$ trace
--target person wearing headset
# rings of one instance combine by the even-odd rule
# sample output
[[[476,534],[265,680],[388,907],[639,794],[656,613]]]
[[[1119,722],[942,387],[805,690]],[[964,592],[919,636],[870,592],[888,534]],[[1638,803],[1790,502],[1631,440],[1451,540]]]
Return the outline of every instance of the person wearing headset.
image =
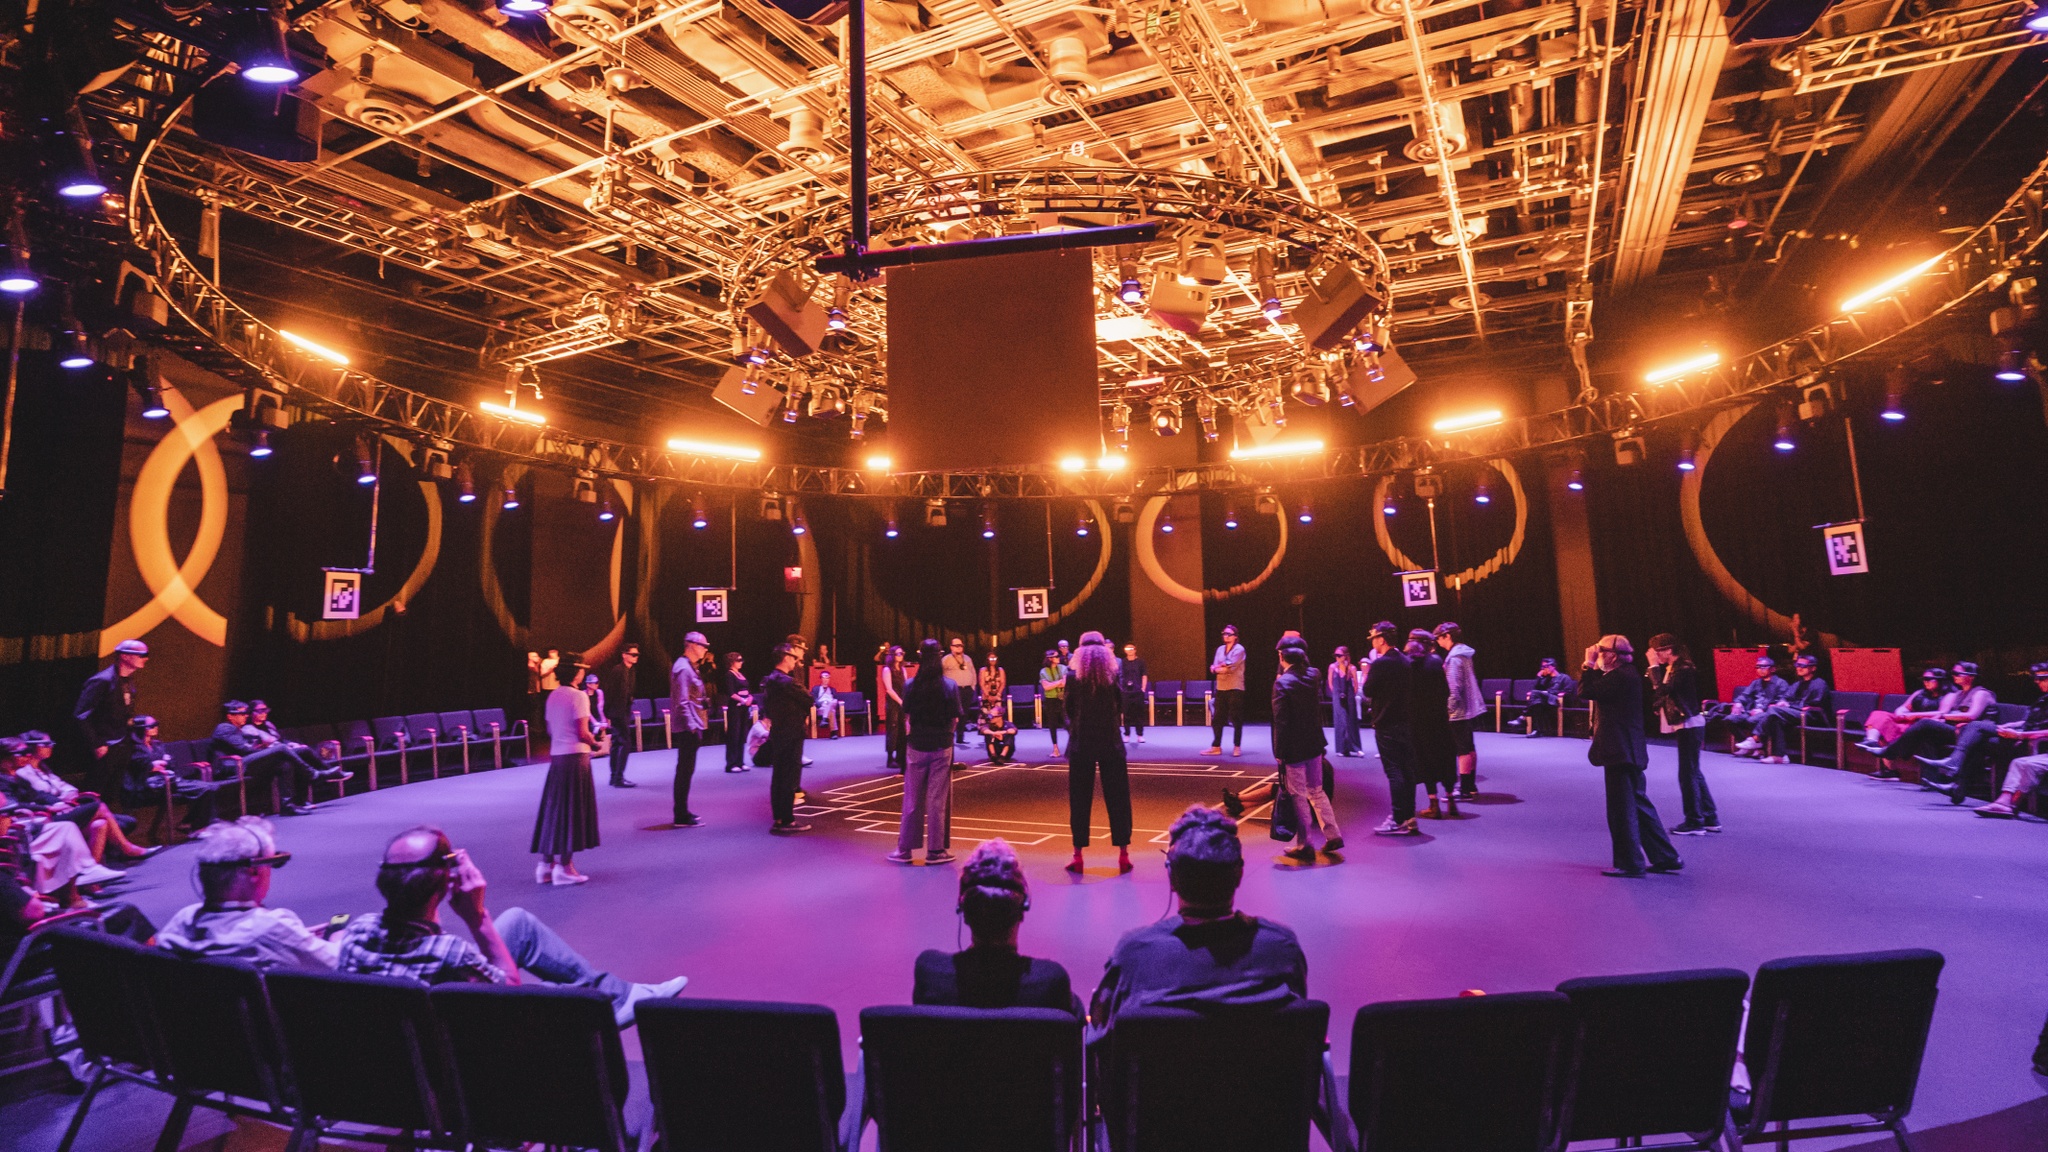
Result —
[[[1024,870],[1012,847],[1000,838],[981,843],[967,858],[962,868],[956,910],[972,936],[970,947],[950,954],[934,948],[923,952],[916,958],[912,1004],[986,1009],[1047,1008],[1082,1015],[1066,969],[1055,961],[1024,956],[1019,951],[1020,924],[1031,903]]]

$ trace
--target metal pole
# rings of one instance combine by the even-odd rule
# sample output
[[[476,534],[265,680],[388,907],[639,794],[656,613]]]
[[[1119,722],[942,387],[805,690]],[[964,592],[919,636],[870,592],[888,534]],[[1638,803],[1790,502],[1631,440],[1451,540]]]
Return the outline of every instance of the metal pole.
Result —
[[[1852,422],[1849,416],[1844,414],[1844,425],[1848,456],[1856,508],[1856,517],[1859,522],[1865,520],[1865,510],[1863,494],[1861,489],[1860,474]]]
[[[375,479],[372,486],[368,547],[365,567],[362,571],[366,574],[374,574],[381,499],[381,471],[385,445],[381,435],[377,440],[377,450]]]
[[[1438,570],[1440,566],[1437,526],[1435,514],[1434,497],[1427,497],[1427,508],[1432,547],[1432,570]]]
[[[865,13],[865,0],[850,0],[848,15],[848,61],[850,125],[850,184],[852,229],[848,239],[846,254],[856,259],[866,252],[870,239],[868,191],[868,104]],[[867,278],[856,269],[852,274],[856,278]]]
[[[0,412],[0,499],[5,496],[12,437],[18,379],[19,356],[23,335],[25,299],[17,298],[10,339],[4,412]]]

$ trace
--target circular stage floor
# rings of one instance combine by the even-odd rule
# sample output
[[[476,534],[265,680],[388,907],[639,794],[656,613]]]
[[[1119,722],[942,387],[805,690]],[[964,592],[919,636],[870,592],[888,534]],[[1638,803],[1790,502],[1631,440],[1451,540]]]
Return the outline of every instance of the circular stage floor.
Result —
[[[1982,820],[1928,792],[1822,768],[1763,765],[1708,753],[1705,765],[1727,832],[1677,840],[1686,871],[1637,881],[1601,877],[1608,854],[1599,771],[1586,764],[1583,740],[1480,736],[1482,800],[1413,839],[1370,835],[1387,810],[1385,780],[1372,756],[1338,759],[1336,807],[1349,846],[1340,865],[1282,868],[1262,818],[1245,823],[1248,866],[1239,906],[1293,926],[1307,951],[1311,994],[1332,1004],[1334,1057],[1344,1066],[1354,1010],[1373,1000],[1547,988],[1574,976],[1713,966],[1750,970],[1773,957],[1919,946],[1943,950],[1949,962],[1912,1126],[1921,1150],[2048,1148],[2048,1099],[2028,1060],[2048,1004],[2048,828],[2039,822]],[[689,996],[817,1001],[837,1009],[851,1062],[859,1008],[907,1001],[917,951],[955,946],[957,868],[891,865],[900,780],[883,769],[879,738],[811,742],[804,817],[816,830],[791,838],[768,835],[767,770],[724,774],[720,749],[703,750],[692,802],[703,828],[668,828],[673,753],[649,750],[632,758],[633,790],[598,789],[604,846],[577,858],[594,882],[571,890],[535,886],[527,847],[544,764],[448,778],[348,798],[279,825],[293,864],[277,874],[271,904],[295,909],[309,923],[377,909],[373,869],[386,838],[414,822],[441,824],[484,868],[492,910],[525,905],[602,966],[635,981],[689,975]],[[1270,770],[1265,729],[1249,729],[1243,758],[1201,756],[1206,729],[1155,729],[1132,751],[1136,873],[1118,878],[1099,799],[1088,874],[1069,877],[1065,762],[1049,760],[1044,734],[1024,733],[1021,764],[991,770],[968,748],[955,782],[955,852],[998,834],[1020,846],[1035,888],[1023,949],[1064,963],[1085,993],[1118,936],[1171,908],[1160,851],[1170,819],[1190,802],[1212,803]],[[160,922],[194,898],[189,846],[138,866],[124,896]],[[1672,749],[1655,747],[1650,791],[1669,825],[1680,819]],[[137,1147],[151,1135],[94,1120],[81,1150]]]

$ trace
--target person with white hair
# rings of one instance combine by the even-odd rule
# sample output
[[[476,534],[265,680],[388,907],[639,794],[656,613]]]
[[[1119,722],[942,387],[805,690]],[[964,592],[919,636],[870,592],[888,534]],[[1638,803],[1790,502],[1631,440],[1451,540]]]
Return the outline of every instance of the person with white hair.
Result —
[[[1132,836],[1132,816],[1127,759],[1121,735],[1122,695],[1116,683],[1115,659],[1100,632],[1085,633],[1074,655],[1074,667],[1066,688],[1066,707],[1070,736],[1068,748],[1070,823],[1074,854],[1066,870],[1078,874],[1084,869],[1083,852],[1090,842],[1095,779],[1099,769],[1112,842],[1118,848],[1118,873],[1128,873],[1134,869],[1127,850]]]
[[[1586,650],[1580,685],[1581,695],[1600,706],[1594,711],[1588,762],[1604,767],[1607,815],[1612,845],[1612,866],[1602,874],[1622,878],[1641,878],[1647,873],[1676,873],[1684,867],[1646,791],[1645,775],[1648,759],[1644,730],[1645,678],[1633,669],[1633,646],[1624,635],[1608,634]]]
[[[325,938],[327,927],[310,930],[292,910],[266,907],[274,870],[290,862],[291,854],[279,849],[272,824],[261,817],[245,816],[232,823],[216,822],[201,831],[196,870],[203,901],[183,907],[158,933],[158,946],[183,957],[239,960],[266,967],[330,970],[338,966],[339,945]]]

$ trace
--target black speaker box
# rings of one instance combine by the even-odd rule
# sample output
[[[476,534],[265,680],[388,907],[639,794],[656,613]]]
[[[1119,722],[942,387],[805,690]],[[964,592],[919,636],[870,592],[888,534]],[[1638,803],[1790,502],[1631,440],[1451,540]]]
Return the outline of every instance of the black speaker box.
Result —
[[[1294,308],[1292,318],[1311,347],[1322,350],[1338,347],[1368,315],[1385,311],[1385,300],[1371,292],[1348,263],[1333,265],[1319,280],[1311,279],[1310,290]]]

